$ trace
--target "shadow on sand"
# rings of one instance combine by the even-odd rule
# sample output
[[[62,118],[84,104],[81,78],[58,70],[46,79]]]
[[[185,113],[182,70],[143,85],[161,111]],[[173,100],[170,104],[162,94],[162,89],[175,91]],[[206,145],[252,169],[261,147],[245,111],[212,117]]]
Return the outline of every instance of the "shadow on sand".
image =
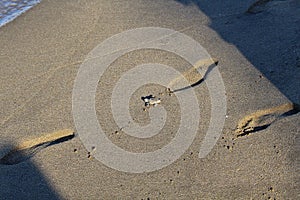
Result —
[[[273,6],[270,6],[258,13],[252,14],[246,12],[250,5],[256,1],[252,0],[241,1],[237,0],[228,1],[218,0],[175,0],[185,5],[193,4],[197,5],[199,9],[209,17],[211,22],[210,27],[215,31],[226,41],[236,46],[243,55],[269,80],[291,101],[300,104],[300,94],[299,90],[300,86],[300,27],[300,0],[289,0],[283,1],[275,0],[271,2]]]
[[[13,165],[0,164],[0,173],[1,171],[0,180],[0,199],[6,200],[23,199],[29,199],[52,200],[61,199],[60,197],[51,186],[47,179],[42,173],[39,169],[32,161],[27,159],[29,155],[24,155],[24,158],[21,160],[26,160],[26,161]],[[8,145],[1,146],[0,153],[1,157],[10,150],[15,148],[11,145],[7,144]],[[20,158],[23,155],[19,155]]]

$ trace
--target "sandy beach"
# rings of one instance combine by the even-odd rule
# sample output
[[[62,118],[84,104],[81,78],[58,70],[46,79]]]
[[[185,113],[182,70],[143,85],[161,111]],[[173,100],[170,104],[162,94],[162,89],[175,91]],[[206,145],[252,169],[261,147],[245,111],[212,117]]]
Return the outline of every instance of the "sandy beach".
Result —
[[[186,0],[146,1],[142,0],[102,1],[58,1],[42,0],[40,3],[13,21],[0,28],[0,131],[0,159],[16,148],[22,141],[41,137],[45,134],[67,129],[73,129],[76,137],[60,142],[61,135],[56,134],[57,138],[39,139],[44,144],[30,143],[27,151],[17,152],[16,162],[3,162],[0,166],[0,199],[275,199],[299,199],[299,150],[300,58],[300,0],[273,1],[247,11],[254,1],[208,1]],[[182,57],[166,51],[151,48],[132,51],[121,56],[112,63],[103,74],[97,86],[95,98],[95,113],[100,124],[108,139],[117,146],[129,152],[141,153],[150,152],[161,149],[177,137],[176,133],[181,123],[179,103],[176,92],[172,94],[165,92],[166,88],[157,84],[150,84],[138,88],[129,99],[129,112],[135,123],[145,125],[150,122],[149,115],[150,111],[164,107],[168,115],[162,130],[153,137],[139,138],[126,134],[126,127],[119,127],[111,108],[114,88],[123,74],[137,66],[148,63],[158,63],[169,66],[184,74],[190,68],[186,76],[192,87],[186,91],[194,90],[200,114],[191,118],[200,118],[193,142],[176,161],[160,169],[142,173],[131,173],[114,169],[93,156],[93,148],[89,150],[78,131],[80,127],[75,123],[73,98],[75,81],[90,52],[108,38],[124,31],[143,27],[161,27],[180,32],[197,41],[210,55],[215,66],[212,71],[218,69],[225,87],[226,103],[225,123],[211,151],[203,158],[199,158],[200,147],[211,124],[212,112],[212,100],[209,93],[210,89],[208,84],[210,73],[201,81],[202,76]],[[161,101],[157,106],[146,107],[144,101],[140,98],[152,94],[159,96]],[[184,49],[184,43],[173,48]],[[82,116],[86,116],[86,108],[82,108]],[[25,153],[35,155],[28,159],[22,159],[29,155]],[[128,41],[136,41],[140,38],[129,38]],[[108,52],[107,57],[115,54]],[[162,115],[154,116],[163,119]]]

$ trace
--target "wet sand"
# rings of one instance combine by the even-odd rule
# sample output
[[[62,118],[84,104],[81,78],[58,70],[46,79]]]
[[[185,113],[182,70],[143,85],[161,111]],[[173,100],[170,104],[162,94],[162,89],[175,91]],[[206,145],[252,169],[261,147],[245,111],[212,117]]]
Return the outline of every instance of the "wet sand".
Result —
[[[136,174],[125,173],[109,168],[91,156],[78,137],[62,143],[45,148],[30,159],[15,165],[0,165],[0,184],[1,188],[0,197],[6,199],[24,198],[57,199],[229,199],[296,199],[299,195],[299,113],[282,117],[271,124],[266,128],[237,138],[236,128],[240,119],[255,112],[293,102],[299,104],[299,81],[297,77],[299,73],[299,38],[297,34],[300,17],[298,3],[275,5],[257,14],[245,13],[253,1],[234,1],[223,7],[217,2],[198,3],[194,1],[123,1],[72,1],[68,2],[43,0],[42,2],[12,22],[0,28],[0,55],[1,59],[0,88],[0,113],[1,147],[0,158],[12,148],[15,142],[64,129],[75,129],[72,113],[72,93],[74,81],[80,66],[89,52],[108,37],[129,29],[148,26],[163,27],[180,31],[198,41],[218,63],[218,68],[223,78],[226,90],[227,106],[227,116],[222,134],[217,143],[207,157],[198,159],[199,148],[207,130],[210,119],[210,99],[207,86],[203,83],[193,88],[200,103],[200,123],[196,138],[188,150],[174,163],[160,170],[148,173]],[[125,134],[115,123],[110,108],[110,98],[114,85],[124,72],[139,64],[153,62],[162,63],[181,70],[191,67],[181,57],[168,53],[152,49],[132,52],[116,60],[99,83],[96,98],[96,108],[98,120],[113,143],[129,151],[138,152],[146,152],[161,148],[173,139],[179,121],[176,100],[170,97],[165,100],[166,109],[172,114],[162,132],[154,137],[146,140],[131,137]],[[140,97],[148,93],[159,93],[163,88],[156,85],[136,91],[130,103],[131,113],[140,124],[149,122]],[[288,23],[280,22],[281,16],[287,16]],[[263,32],[259,31],[254,24],[261,24]]]

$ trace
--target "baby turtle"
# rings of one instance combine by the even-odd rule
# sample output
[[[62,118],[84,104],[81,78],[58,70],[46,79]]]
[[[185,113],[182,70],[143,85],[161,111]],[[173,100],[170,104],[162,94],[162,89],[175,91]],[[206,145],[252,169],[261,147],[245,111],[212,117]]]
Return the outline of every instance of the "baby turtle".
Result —
[[[145,106],[147,107],[154,106],[154,107],[161,103],[161,99],[156,97],[152,95],[150,95],[140,98],[145,102]]]

